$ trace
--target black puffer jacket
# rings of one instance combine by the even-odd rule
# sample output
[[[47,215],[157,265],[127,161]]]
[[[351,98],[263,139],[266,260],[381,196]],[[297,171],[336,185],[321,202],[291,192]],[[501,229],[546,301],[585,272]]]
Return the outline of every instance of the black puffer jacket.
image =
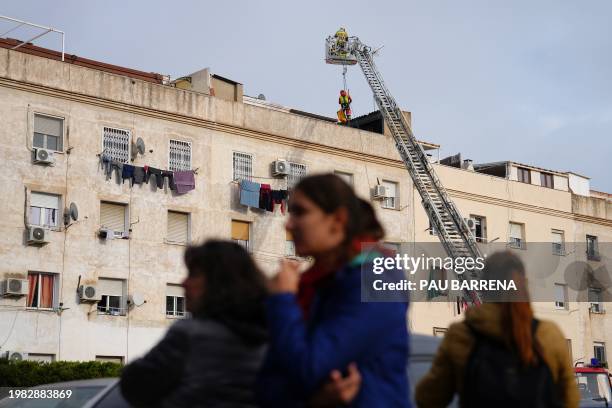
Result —
[[[265,352],[266,329],[260,325],[228,322],[221,323],[208,319],[189,319],[179,321],[172,326],[166,335],[148,354],[125,367],[121,379],[121,389],[124,396],[130,403],[139,407],[255,407],[253,385]]]

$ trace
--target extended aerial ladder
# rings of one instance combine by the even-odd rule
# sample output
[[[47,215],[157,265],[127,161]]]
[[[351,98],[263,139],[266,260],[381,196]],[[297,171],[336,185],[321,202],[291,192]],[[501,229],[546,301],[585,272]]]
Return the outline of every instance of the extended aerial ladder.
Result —
[[[436,174],[423,149],[414,136],[410,127],[385,84],[373,60],[373,53],[371,47],[365,45],[356,37],[350,37],[348,42],[342,48],[338,47],[334,38],[330,36],[326,41],[326,62],[333,64],[348,65],[359,64],[373,92],[375,100],[382,115],[390,130],[401,158],[405,165],[421,198],[424,209],[441,242],[448,256],[454,259],[469,257],[475,259],[482,256],[474,238],[465,220],[456,208]],[[479,305],[481,301],[480,293],[466,289],[465,294],[473,305]],[[467,279],[465,275],[458,275],[459,279]],[[476,274],[472,272],[468,277],[475,278]]]

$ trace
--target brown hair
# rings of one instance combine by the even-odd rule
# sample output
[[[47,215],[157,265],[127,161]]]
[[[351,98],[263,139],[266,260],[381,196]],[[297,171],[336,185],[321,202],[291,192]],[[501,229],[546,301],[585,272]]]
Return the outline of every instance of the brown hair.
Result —
[[[329,173],[306,177],[297,184],[294,191],[299,191],[316,204],[325,214],[331,214],[341,208],[346,208],[348,215],[348,221],[345,227],[345,239],[342,245],[340,257],[343,261],[351,256],[351,245],[355,239],[367,237],[374,240],[381,240],[384,235],[384,230],[376,216],[374,210],[369,202],[358,197],[351,186],[342,179],[336,175]]]
[[[483,273],[484,279],[514,280],[517,290],[515,299],[507,299],[503,302],[498,303],[502,311],[502,325],[511,328],[511,343],[517,351],[520,360],[525,366],[534,365],[538,362],[538,352],[542,349],[532,333],[533,311],[529,299],[524,265],[518,256],[509,251],[495,253],[488,258]]]

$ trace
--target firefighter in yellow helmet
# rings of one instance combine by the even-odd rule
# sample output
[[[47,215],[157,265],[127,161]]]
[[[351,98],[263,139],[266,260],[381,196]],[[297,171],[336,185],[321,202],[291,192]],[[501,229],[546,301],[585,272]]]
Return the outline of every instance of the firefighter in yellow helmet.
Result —
[[[339,120],[343,123],[350,121],[352,112],[351,113],[350,104],[352,103],[352,99],[348,93],[344,89],[340,91],[339,102],[341,108],[340,110],[344,115],[344,117]],[[339,115],[340,118],[343,115]]]
[[[336,44],[338,48],[344,50],[346,46],[348,39],[348,34],[343,26],[336,33],[334,37],[336,38]]]

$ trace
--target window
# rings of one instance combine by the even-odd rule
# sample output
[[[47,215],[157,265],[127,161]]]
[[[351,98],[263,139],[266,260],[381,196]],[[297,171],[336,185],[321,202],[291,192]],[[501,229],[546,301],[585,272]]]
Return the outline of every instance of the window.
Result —
[[[55,361],[55,354],[32,353],[31,353],[28,353],[27,360],[33,361],[44,362],[50,363],[51,362]]]
[[[487,238],[486,217],[479,216],[475,215],[471,215],[470,217],[474,222],[475,226],[473,230],[473,234],[477,242],[485,243]]]
[[[600,259],[598,249],[598,240],[596,236],[587,235],[586,237],[587,249],[586,247],[587,258],[588,260],[592,260],[599,261]]]
[[[342,179],[351,186],[355,185],[354,184],[353,178],[353,174],[345,172],[339,171],[335,171],[334,174]]]
[[[590,309],[592,313],[603,313],[604,311],[603,307],[601,290],[600,288],[596,288],[590,287],[592,288],[588,288],[588,300],[591,304]]]
[[[242,246],[247,250],[249,250],[250,223],[242,221],[232,220],[231,229],[231,239],[235,242]]]
[[[186,244],[190,242],[190,230],[189,225],[190,216],[188,213],[184,213],[172,211],[168,211],[167,218],[167,242]]]
[[[561,256],[565,255],[564,240],[564,232],[560,230],[554,230],[554,228],[551,232],[552,252],[555,255],[561,255]]]
[[[509,227],[510,231],[509,240],[509,246],[513,248],[525,249],[526,247],[524,236],[524,225],[522,224],[510,222]]]
[[[127,163],[129,159],[130,145],[130,132],[126,130],[104,127],[103,134],[103,155],[107,158],[122,163]]]
[[[121,356],[108,356],[96,355],[95,360],[95,361],[104,362],[109,362],[119,364],[123,364],[123,357]]]
[[[433,335],[436,337],[444,337],[446,332],[447,332],[447,328],[434,327],[433,330]]]
[[[531,184],[530,170],[526,168],[518,167],[517,169],[518,177],[518,181],[524,183]]]
[[[285,256],[296,256],[295,245],[293,238],[290,232],[286,230],[285,250]]]
[[[113,231],[116,237],[123,237],[126,233],[128,229],[126,228],[127,220],[127,206],[123,204],[112,203],[108,202],[101,202],[100,209],[100,224],[102,228],[107,228]]]
[[[46,309],[51,309],[55,307],[56,291],[56,274],[35,272],[28,272],[28,288],[27,307],[31,308]]]
[[[398,190],[398,185],[396,182],[392,182],[383,180],[382,184],[386,189],[386,194],[387,196],[383,199],[381,204],[382,208],[394,209],[398,208],[397,207],[396,199]]]
[[[234,152],[233,155],[233,180],[237,181],[245,179],[246,180],[252,180],[253,162],[252,155],[244,153]]]
[[[63,131],[63,120],[64,119],[36,114],[34,116],[34,124],[33,147],[48,149],[56,151],[62,151]]]
[[[58,227],[60,214],[60,196],[51,194],[32,192],[30,198],[30,214],[29,225],[36,225],[46,227]]]
[[[289,164],[289,174],[287,178],[287,189],[293,189],[302,178],[306,176],[307,172],[307,169],[305,165],[291,162]]]
[[[555,294],[555,307],[558,309],[568,309],[567,292],[567,286],[564,284],[560,284],[556,283],[554,284]]]
[[[183,287],[179,285],[173,284],[168,284],[166,287],[166,317],[184,317],[186,313],[184,291]]]
[[[170,171],[182,171],[191,170],[191,143],[177,140],[170,140],[169,145],[169,163],[168,167]]]
[[[98,303],[97,309],[99,314],[104,314],[116,316],[125,315],[126,311],[126,305],[124,293],[126,292],[125,288],[126,284],[125,280],[119,279],[99,278],[97,284],[98,290],[101,295],[101,299]]]
[[[549,188],[554,188],[553,175],[553,174],[541,172],[540,175],[541,186]]]
[[[601,363],[605,363],[607,362],[606,355],[605,344],[602,342],[594,342],[594,357],[598,359]]]

